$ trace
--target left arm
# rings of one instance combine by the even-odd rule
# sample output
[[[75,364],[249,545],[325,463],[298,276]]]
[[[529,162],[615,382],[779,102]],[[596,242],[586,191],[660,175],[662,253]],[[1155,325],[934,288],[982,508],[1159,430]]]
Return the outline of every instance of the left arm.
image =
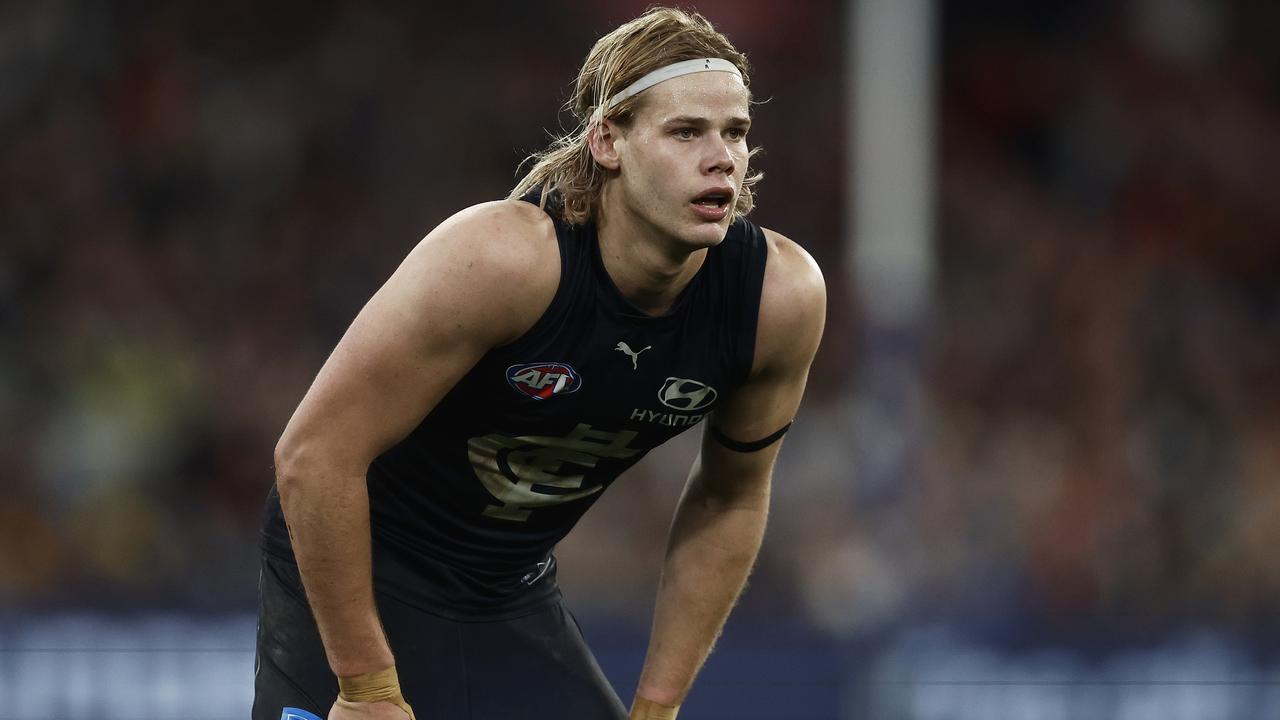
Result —
[[[673,520],[656,605],[653,629],[631,714],[632,720],[672,718],[687,694],[744,585],[762,541],[769,504],[771,473],[781,442],[748,453],[731,450],[704,432],[700,454],[694,463]],[[791,421],[800,402],[812,360],[821,336],[825,313],[825,288],[816,265],[803,250],[782,236],[766,231],[770,245],[759,317],[753,369],[749,380],[728,397],[708,421],[730,439],[748,443],[767,437]]]

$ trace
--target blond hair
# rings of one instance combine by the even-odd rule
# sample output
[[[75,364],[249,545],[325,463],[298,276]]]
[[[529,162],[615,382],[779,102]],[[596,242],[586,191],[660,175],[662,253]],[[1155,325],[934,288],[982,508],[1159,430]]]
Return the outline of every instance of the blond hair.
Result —
[[[588,133],[595,124],[606,118],[625,129],[633,121],[645,93],[628,98],[599,117],[598,108],[616,93],[653,70],[681,61],[711,57],[729,60],[742,72],[743,85],[749,85],[748,60],[701,15],[672,8],[655,7],[600,38],[590,52],[577,78],[573,96],[566,105],[580,123],[575,130],[558,138],[546,149],[527,158],[533,165],[510,193],[509,199],[518,199],[535,188],[541,188],[542,206],[546,207],[551,193],[556,192],[552,207],[567,223],[580,224],[594,217],[607,173],[595,162],[588,145]],[[753,186],[764,177],[758,173],[745,178],[733,209],[734,217],[747,214],[754,206]]]

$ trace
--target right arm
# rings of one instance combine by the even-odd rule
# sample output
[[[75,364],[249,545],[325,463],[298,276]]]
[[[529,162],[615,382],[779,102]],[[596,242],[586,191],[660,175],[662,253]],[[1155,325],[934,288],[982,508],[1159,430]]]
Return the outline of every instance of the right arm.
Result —
[[[512,341],[528,329],[551,301],[560,275],[554,228],[543,213],[527,203],[508,201],[477,206],[450,218],[422,241],[357,316],[317,376],[286,427],[275,452],[277,486],[303,583],[333,672],[340,678],[391,668],[395,662],[377,616],[372,585],[370,527],[366,474],[372,460],[407,435],[488,349]],[[387,707],[367,717],[403,717],[402,711],[385,703]]]

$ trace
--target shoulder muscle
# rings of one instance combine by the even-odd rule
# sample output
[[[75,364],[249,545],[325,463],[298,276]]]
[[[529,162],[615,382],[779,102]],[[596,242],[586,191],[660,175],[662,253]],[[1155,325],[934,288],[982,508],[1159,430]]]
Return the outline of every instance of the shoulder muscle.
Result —
[[[774,231],[764,229],[769,252],[761,296],[753,375],[806,371],[817,349],[825,323],[826,291],[823,276],[817,264],[805,250],[788,238]]]
[[[415,313],[426,313],[426,319],[449,320],[450,327],[439,328],[447,334],[462,332],[492,348],[516,338],[531,326],[551,302],[559,281],[560,263],[554,227],[550,219],[536,207],[522,201],[499,201],[473,206],[452,216],[430,233],[412,250],[381,292],[404,296]]]
[[[278,457],[307,458],[359,474],[375,456],[408,433],[488,350],[517,337],[531,327],[555,295],[560,268],[554,227],[542,212],[524,203],[500,202],[471,207],[446,220],[422,240],[361,310],[325,364],[291,420],[278,447]]]

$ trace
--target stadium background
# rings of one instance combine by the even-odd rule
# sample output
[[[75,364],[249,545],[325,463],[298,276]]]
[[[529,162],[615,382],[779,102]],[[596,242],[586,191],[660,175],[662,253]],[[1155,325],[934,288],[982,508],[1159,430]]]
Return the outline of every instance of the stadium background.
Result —
[[[850,9],[836,2],[707,1],[696,4],[753,59],[758,165],[766,174],[756,219],[799,240],[827,272],[830,320],[806,399],[777,473],[774,516],[756,574],[685,713],[691,718],[1260,718],[1280,715],[1276,609],[1280,596],[1280,160],[1280,5],[1262,0],[937,3],[932,28],[931,215],[928,305],[916,322],[887,330],[869,319],[851,257],[848,77]],[[419,237],[458,207],[506,195],[518,162],[565,120],[556,113],[593,39],[644,8],[640,2],[410,3],[95,3],[70,0],[0,5],[0,718],[244,718],[251,686],[256,534],[276,436],[350,317]],[[638,669],[665,528],[694,444],[685,437],[617,484],[560,550],[565,591],[620,692],[628,697]],[[897,372],[872,371],[884,359],[904,359]]]

